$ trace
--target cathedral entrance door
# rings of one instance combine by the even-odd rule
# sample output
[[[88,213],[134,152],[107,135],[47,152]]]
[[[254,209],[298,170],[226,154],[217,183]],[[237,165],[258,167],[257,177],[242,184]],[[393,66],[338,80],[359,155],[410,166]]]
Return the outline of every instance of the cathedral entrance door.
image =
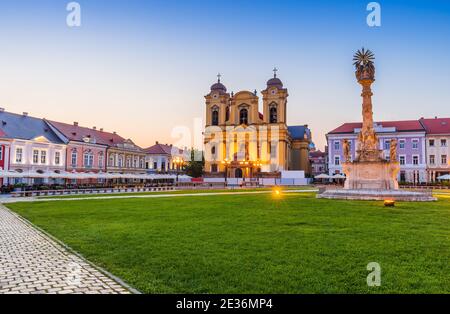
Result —
[[[235,177],[238,178],[242,178],[243,174],[242,170],[241,168],[237,168],[235,171]]]

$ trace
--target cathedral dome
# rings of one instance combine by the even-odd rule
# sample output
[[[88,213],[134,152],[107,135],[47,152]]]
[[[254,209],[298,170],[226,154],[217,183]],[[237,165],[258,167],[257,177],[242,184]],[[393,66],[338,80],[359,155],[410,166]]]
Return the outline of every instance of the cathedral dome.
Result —
[[[283,87],[283,84],[281,80],[279,78],[275,77],[270,79],[267,81],[267,87],[276,87],[280,89],[284,88]]]
[[[279,70],[276,68],[273,69],[274,75],[275,76],[267,81],[267,86],[268,88],[272,87],[276,87],[280,89],[284,88],[283,87],[283,84],[281,80],[278,78],[276,72]]]
[[[217,91],[221,92],[226,93],[227,89],[226,88],[220,81],[221,76],[220,73],[217,75],[218,79],[217,83],[215,83],[210,87],[211,91]]]
[[[211,91],[215,91],[226,92],[227,90],[225,86],[220,82],[220,81],[216,83],[211,86]]]

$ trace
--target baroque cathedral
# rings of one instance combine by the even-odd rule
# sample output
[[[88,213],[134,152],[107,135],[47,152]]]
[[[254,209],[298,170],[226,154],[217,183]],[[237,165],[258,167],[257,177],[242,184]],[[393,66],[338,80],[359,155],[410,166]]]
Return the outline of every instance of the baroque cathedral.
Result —
[[[278,77],[274,68],[274,76],[267,81],[266,88],[261,91],[262,97],[262,114],[260,110],[259,98],[257,92],[243,91],[228,93],[225,85],[221,83],[220,74],[218,76],[218,81],[211,86],[210,91],[205,97],[206,101],[206,122],[204,134],[205,154],[205,175],[210,176],[224,176],[234,178],[278,177],[283,170],[304,170],[306,175],[310,173],[309,151],[312,144],[311,137],[311,132],[307,125],[287,126],[287,115],[288,91]]]

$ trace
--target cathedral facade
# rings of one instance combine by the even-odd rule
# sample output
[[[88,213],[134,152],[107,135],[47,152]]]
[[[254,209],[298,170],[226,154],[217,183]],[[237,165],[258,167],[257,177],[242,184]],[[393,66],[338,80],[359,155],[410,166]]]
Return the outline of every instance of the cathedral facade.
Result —
[[[268,80],[266,87],[262,92],[262,114],[260,110],[260,104],[257,92],[241,91],[230,94],[220,80],[220,74],[217,82],[211,86],[210,91],[205,97],[206,103],[206,122],[204,134],[205,156],[205,176],[221,176],[243,178],[253,178],[267,176],[276,177],[284,170],[304,170],[306,174],[310,174],[310,165],[308,156],[311,143],[311,132],[307,125],[287,126],[287,114],[288,92],[274,70],[274,77]]]

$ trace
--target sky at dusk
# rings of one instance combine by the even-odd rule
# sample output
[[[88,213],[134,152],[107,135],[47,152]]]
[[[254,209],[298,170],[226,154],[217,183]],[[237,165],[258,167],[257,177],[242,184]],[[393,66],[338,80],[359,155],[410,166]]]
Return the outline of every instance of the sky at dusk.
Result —
[[[32,115],[70,123],[77,120],[81,125],[115,131],[145,148],[158,140],[164,143],[176,143],[178,138],[172,138],[173,129],[180,126],[190,127],[194,133],[194,119],[204,118],[204,98],[219,71],[228,91],[263,90],[275,67],[279,68],[278,75],[289,92],[288,125],[308,124],[313,132],[313,140],[321,150],[325,144],[325,134],[343,123],[361,120],[360,88],[355,80],[352,59],[353,52],[364,46],[375,52],[376,80],[373,86],[374,120],[400,120],[439,116],[450,117],[450,1],[441,0],[417,1],[381,1],[381,27],[369,27],[366,22],[368,1],[265,1],[235,0],[121,1],[91,0],[77,1],[81,6],[81,27],[70,28],[66,24],[66,5],[71,1],[53,0],[1,0],[0,5],[0,106],[11,112],[28,112]]]

